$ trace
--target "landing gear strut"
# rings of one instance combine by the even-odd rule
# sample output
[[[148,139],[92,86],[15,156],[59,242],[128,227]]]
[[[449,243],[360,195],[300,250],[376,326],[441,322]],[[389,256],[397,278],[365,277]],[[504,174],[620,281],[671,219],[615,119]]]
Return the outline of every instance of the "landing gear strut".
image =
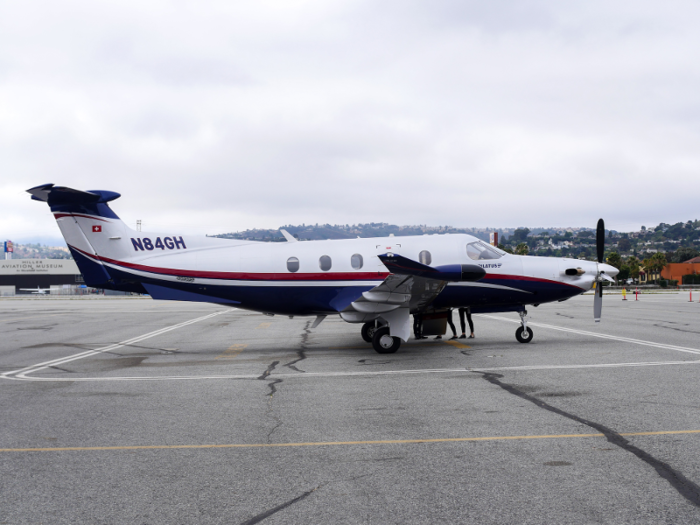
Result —
[[[372,340],[373,347],[377,353],[384,354],[395,353],[399,348],[401,343],[401,339],[397,337],[393,337],[390,335],[390,331],[388,327],[385,326],[380,328],[375,329]]]
[[[516,330],[516,339],[521,343],[528,343],[532,340],[533,336],[533,331],[527,327],[527,310],[522,310],[524,311],[519,312],[521,319],[522,326]]]
[[[367,322],[363,324],[361,331],[361,336],[365,342],[372,343],[374,333],[377,328],[377,321],[370,321],[372,322]]]

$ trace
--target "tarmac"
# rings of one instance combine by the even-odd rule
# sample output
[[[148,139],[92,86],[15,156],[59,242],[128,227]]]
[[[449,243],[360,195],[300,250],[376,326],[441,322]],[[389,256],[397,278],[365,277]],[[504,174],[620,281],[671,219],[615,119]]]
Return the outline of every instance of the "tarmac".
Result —
[[[680,293],[604,297],[602,323],[594,324],[592,295],[529,309],[533,341],[522,345],[515,340],[518,314],[474,315],[476,339],[409,340],[393,355],[378,355],[359,335],[360,327],[330,317],[311,330],[312,318],[275,317],[208,304],[152,301],[146,298],[0,298],[0,524],[340,523],[415,524],[437,523],[602,524],[700,523],[700,294]]]

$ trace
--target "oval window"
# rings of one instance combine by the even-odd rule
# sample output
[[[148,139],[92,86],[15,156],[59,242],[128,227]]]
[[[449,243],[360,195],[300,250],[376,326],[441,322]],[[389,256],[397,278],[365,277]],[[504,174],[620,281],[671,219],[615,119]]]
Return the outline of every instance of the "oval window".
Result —
[[[363,259],[362,255],[358,254],[354,254],[351,258],[351,265],[353,269],[358,270],[362,268],[363,266]]]
[[[432,258],[430,252],[426,250],[424,250],[420,252],[419,257],[419,262],[426,265],[430,265],[432,261]]]
[[[327,271],[331,269],[332,263],[331,259],[329,256],[325,255],[320,257],[319,262],[319,266],[322,271]]]
[[[299,259],[295,257],[290,257],[287,261],[287,267],[288,271],[293,272],[297,272],[299,269]]]

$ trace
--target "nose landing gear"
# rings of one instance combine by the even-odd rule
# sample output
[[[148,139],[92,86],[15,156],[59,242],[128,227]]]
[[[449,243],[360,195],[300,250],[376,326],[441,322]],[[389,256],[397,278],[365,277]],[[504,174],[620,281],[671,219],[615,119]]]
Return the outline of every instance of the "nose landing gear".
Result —
[[[527,325],[527,310],[522,311],[518,312],[521,318],[522,326],[516,330],[516,338],[518,342],[523,343],[528,343],[532,340],[533,336],[533,332]]]

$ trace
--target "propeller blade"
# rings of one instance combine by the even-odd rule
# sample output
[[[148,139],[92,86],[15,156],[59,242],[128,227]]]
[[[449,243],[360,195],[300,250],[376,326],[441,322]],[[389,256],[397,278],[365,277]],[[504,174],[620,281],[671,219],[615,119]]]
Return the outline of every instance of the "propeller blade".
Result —
[[[594,301],[594,318],[596,323],[600,322],[602,310],[602,293],[603,289],[602,287],[602,283],[598,282],[595,290]]]
[[[602,218],[597,223],[596,239],[597,255],[598,263],[602,263],[604,255],[605,243],[604,222]]]

